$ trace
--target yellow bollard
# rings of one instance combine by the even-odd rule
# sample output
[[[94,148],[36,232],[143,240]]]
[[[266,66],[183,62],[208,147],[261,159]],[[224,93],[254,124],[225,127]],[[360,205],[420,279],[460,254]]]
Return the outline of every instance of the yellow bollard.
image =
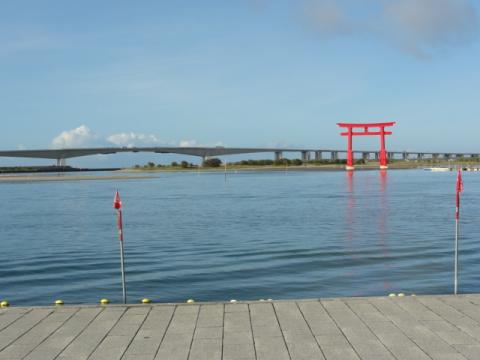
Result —
[[[53,303],[56,305],[64,305],[64,304],[63,300],[58,299],[59,300],[57,300]]]
[[[404,293],[400,293],[399,292],[398,297],[403,297],[406,295]]]
[[[185,302],[188,304],[192,304],[195,303],[195,300],[191,299],[189,299]]]
[[[109,300],[105,298],[103,299],[101,299],[100,302],[102,305],[106,305],[109,304]]]
[[[6,300],[4,300],[0,302],[0,307],[6,307],[10,306],[9,302]]]
[[[390,293],[388,296],[392,298],[392,297],[396,297],[396,294],[394,293]]]
[[[147,298],[144,298],[141,300],[142,304],[149,304],[151,303],[151,299]]]

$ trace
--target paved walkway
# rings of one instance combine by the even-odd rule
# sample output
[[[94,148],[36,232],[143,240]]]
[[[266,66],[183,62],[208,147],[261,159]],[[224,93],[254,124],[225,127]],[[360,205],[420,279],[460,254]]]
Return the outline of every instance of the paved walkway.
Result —
[[[0,359],[76,360],[85,359],[112,360],[118,359],[139,360],[188,360],[254,360],[360,359],[371,360],[390,359],[415,360],[430,359],[441,360],[480,359],[480,295],[459,296],[425,296],[397,298],[354,298],[261,302],[112,306],[79,306],[12,308],[0,309]]]

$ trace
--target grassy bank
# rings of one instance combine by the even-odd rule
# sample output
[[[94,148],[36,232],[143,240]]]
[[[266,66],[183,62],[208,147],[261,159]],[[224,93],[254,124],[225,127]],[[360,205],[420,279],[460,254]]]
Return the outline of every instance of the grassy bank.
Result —
[[[343,170],[345,167],[345,163],[341,161],[334,163],[321,162],[323,163],[314,162],[302,163],[301,165],[287,164],[250,164],[228,163],[226,165],[227,171],[286,171],[284,170],[299,171]],[[124,172],[174,172],[183,171],[187,172],[206,171],[225,172],[225,163],[215,167],[203,166],[196,166],[189,164],[189,166],[177,166],[167,165],[139,166],[120,170]],[[468,166],[478,165],[479,161],[471,161],[467,160],[459,161],[435,161],[431,160],[417,161],[409,161],[397,160],[389,163],[389,169],[412,169],[430,167],[445,167]],[[357,162],[354,167],[359,170],[371,170],[379,168],[379,162],[371,161],[366,163]]]

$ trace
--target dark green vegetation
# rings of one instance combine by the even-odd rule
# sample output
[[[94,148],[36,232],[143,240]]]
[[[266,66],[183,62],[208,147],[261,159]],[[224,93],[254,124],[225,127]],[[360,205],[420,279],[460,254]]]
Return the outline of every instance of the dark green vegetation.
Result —
[[[93,169],[85,168],[76,168],[69,166],[55,166],[28,166],[6,167],[0,167],[0,173],[6,174],[11,173],[40,173],[63,172],[70,172],[91,171],[108,171],[121,170],[118,168],[97,168]]]
[[[325,166],[339,166],[347,164],[345,159],[330,160],[332,159],[312,160],[305,161],[301,159],[292,159],[284,158],[279,160],[266,159],[254,160],[251,159],[234,162],[228,162],[227,166],[231,168],[264,167],[283,167],[316,166],[320,167]],[[408,168],[438,166],[473,165],[480,164],[480,158],[472,158],[458,158],[450,160],[426,158],[422,159],[411,159],[407,160],[397,159],[390,159],[389,164],[393,167]],[[177,162],[175,161],[168,165],[157,164],[150,162],[144,165],[135,165],[133,169],[142,170],[151,170],[162,169],[166,170],[185,169],[198,169],[200,166],[186,161]],[[204,161],[201,166],[202,168],[218,168],[225,164],[218,158],[209,158]],[[355,159],[355,166],[373,167],[378,166],[378,161],[373,160]]]

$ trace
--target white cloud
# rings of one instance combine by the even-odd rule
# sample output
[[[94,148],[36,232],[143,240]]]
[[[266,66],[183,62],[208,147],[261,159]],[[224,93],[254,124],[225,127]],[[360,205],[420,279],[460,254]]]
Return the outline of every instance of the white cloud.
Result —
[[[193,139],[191,140],[182,140],[180,141],[178,146],[183,147],[223,147],[226,145],[221,141],[219,141],[212,144],[213,143],[207,144],[201,143],[198,141]]]
[[[130,132],[125,132],[123,133],[113,134],[107,137],[106,139],[108,142],[118,146],[134,147],[137,146],[156,146],[164,144],[155,135],[151,134],[146,134]]]
[[[345,11],[340,4],[330,1],[323,0],[321,1],[312,1],[307,8],[307,14],[313,22],[317,30],[323,34],[328,35],[344,34],[348,33],[352,30],[346,15]]]
[[[94,133],[85,125],[82,125],[74,129],[64,131],[52,140],[52,144],[54,148],[70,148],[83,147],[91,145],[98,139],[98,136]]]
[[[473,39],[477,31],[478,22],[476,13],[472,3],[468,0],[403,0],[389,2],[384,9],[384,15],[386,22],[392,26],[393,34],[398,37],[401,42],[412,49],[413,51],[424,52],[431,48],[463,44]]]
[[[306,14],[318,32],[325,37],[346,36],[366,36],[378,38],[420,57],[428,56],[440,49],[462,45],[471,41],[478,35],[478,16],[472,0],[370,0],[360,3],[355,0],[307,0]]]
[[[179,146],[182,147],[194,147],[199,146],[197,141],[195,140],[182,140],[179,142]]]

